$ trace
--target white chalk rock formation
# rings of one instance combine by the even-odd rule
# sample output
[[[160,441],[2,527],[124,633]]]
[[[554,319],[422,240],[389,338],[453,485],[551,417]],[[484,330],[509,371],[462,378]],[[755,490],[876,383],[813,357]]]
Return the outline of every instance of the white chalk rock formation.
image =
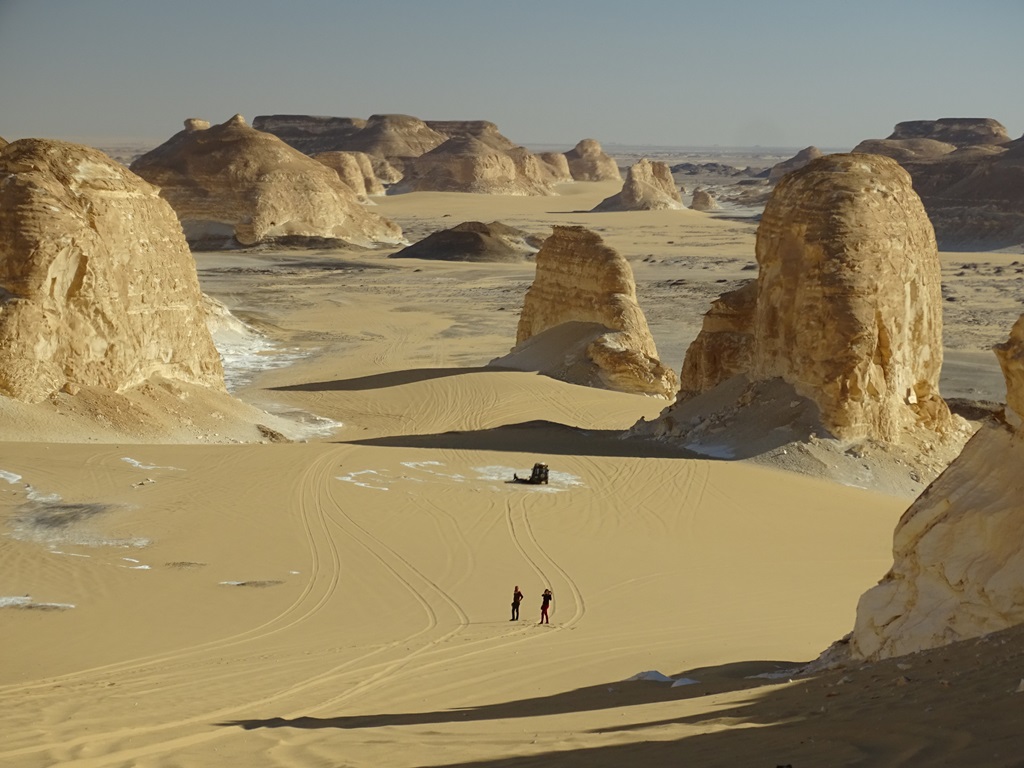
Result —
[[[195,264],[173,210],[154,187],[96,149],[63,142],[24,138],[0,150],[0,393],[24,402],[38,402],[58,390],[92,386],[120,392],[155,377],[224,390],[222,361],[205,326]]]
[[[782,177],[791,172],[805,166],[813,160],[821,157],[823,153],[816,146],[810,146],[801,150],[793,157],[774,165],[769,172],[769,183],[777,183]]]
[[[571,150],[563,154],[566,158],[572,178],[577,181],[592,181],[621,180],[621,173],[615,160],[604,152],[599,142],[593,139],[583,139]]]
[[[538,159],[550,176],[552,182],[557,183],[572,182],[573,178],[569,167],[568,160],[565,154],[556,152],[542,152],[537,155]]]
[[[220,246],[236,241],[245,246],[273,242],[295,245],[322,245],[324,240],[363,245],[402,243],[402,235],[397,225],[366,209],[332,169],[299,152],[273,135],[250,128],[239,114],[226,122],[204,130],[194,125],[132,163],[131,169],[158,187],[177,213],[190,244]]]
[[[658,360],[656,347],[642,310],[637,303],[634,278],[630,264],[595,233],[579,226],[557,226],[536,255],[536,276],[526,295],[517,331],[516,345],[508,356],[492,361],[492,365],[538,371],[566,381],[620,391],[671,397],[679,384],[675,373]]]
[[[1024,623],[1024,472],[1024,430],[1020,429],[1024,412],[1024,315],[1015,324],[1008,341],[995,348],[1007,382],[1007,407],[1004,419],[987,423],[968,443],[959,457],[937,478],[902,516],[894,533],[894,564],[888,574],[859,600],[855,627],[849,639],[849,653],[856,659],[878,660],[941,646]]]
[[[595,207],[593,211],[626,211],[680,209],[684,208],[679,190],[676,186],[669,167],[666,163],[643,158],[629,168],[626,180],[620,192],[605,199]]]
[[[384,195],[386,191],[381,181],[376,175],[370,157],[364,153],[358,152],[329,151],[313,155],[314,159],[332,169],[337,173],[340,180],[355,193],[360,202],[366,203],[370,197]]]
[[[8,143],[3,137],[0,137],[0,149],[1,149],[8,145],[9,141]]]
[[[690,206],[691,209],[699,211],[707,211],[716,210],[720,207],[713,195],[707,190],[703,188],[696,188],[693,193]]]
[[[495,147],[472,136],[461,136],[450,139],[431,151],[405,162],[403,179],[394,188],[394,192],[439,191],[510,195],[544,195],[552,193],[548,177],[536,157],[521,148],[503,149]]]
[[[816,402],[832,435],[842,438],[872,437],[895,442],[905,430],[920,427],[942,432],[950,425],[950,414],[937,389],[942,360],[942,311],[940,267],[933,229],[906,172],[893,160],[876,155],[839,154],[823,157],[783,178],[768,203],[757,232],[756,255],[759,266],[753,377],[760,379],[779,377],[793,384],[797,391]]]

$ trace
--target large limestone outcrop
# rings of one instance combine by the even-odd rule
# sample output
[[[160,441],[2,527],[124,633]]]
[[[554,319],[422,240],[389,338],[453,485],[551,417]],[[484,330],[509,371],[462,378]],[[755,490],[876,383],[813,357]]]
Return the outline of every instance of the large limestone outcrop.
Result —
[[[1024,315],[1015,323],[1008,341],[995,348],[1008,385],[1006,417],[986,424],[968,443],[962,453],[901,517],[893,537],[894,564],[883,580],[860,598],[854,630],[848,640],[848,652],[856,659],[874,660],[898,656],[993,632],[1024,623],[1024,473],[1024,430],[1020,429],[1024,412]]]
[[[803,167],[813,160],[821,157],[823,153],[816,146],[810,146],[801,150],[794,156],[773,166],[770,170],[769,175],[769,182],[775,184],[785,175],[793,171]]]
[[[866,140],[857,145],[853,151],[886,155],[896,160],[911,174],[915,190],[921,197],[935,230],[940,247],[958,249],[970,248],[987,249],[1024,244],[1024,150],[1020,149],[1021,140],[1011,141],[1004,127],[995,120],[984,118],[945,118],[899,123],[889,138]]]
[[[403,179],[394,188],[394,192],[439,191],[512,195],[543,195],[552,193],[548,174],[543,171],[537,158],[522,148],[500,149],[471,136],[463,136],[450,139],[431,151],[405,162]]]
[[[567,157],[563,153],[555,152],[542,152],[537,155],[538,159],[550,175],[552,182],[556,183],[571,182],[573,179],[569,166]]]
[[[384,195],[385,191],[383,184],[374,171],[373,164],[369,156],[361,152],[349,152],[331,151],[311,155],[314,159],[332,169],[337,173],[340,180],[354,192],[361,202],[367,202],[369,197]]]
[[[435,232],[423,239],[393,254],[388,258],[416,258],[436,260],[478,262],[507,262],[520,261],[537,252],[544,239],[531,236],[526,232],[498,222],[486,223],[471,221],[461,223],[452,228]]]
[[[292,245],[321,244],[323,240],[362,245],[401,243],[401,231],[395,224],[367,210],[333,170],[297,151],[273,135],[250,128],[239,114],[226,122],[204,130],[193,127],[176,134],[164,144],[132,162],[131,169],[158,187],[177,213],[188,240],[193,244],[222,246],[234,240],[245,246],[275,241]]]
[[[621,180],[621,173],[615,160],[604,152],[599,142],[593,139],[583,139],[571,150],[564,153],[573,179],[577,181],[592,181]]]
[[[508,356],[492,361],[493,365],[539,371],[570,382],[622,391],[669,397],[676,391],[677,378],[673,371],[661,364],[643,312],[637,303],[634,278],[628,262],[595,233],[578,226],[557,226],[536,255],[536,276],[526,295],[517,331],[516,345]]]
[[[604,200],[595,207],[593,211],[624,211],[680,209],[684,208],[679,190],[676,186],[669,167],[666,163],[643,158],[629,168],[626,180],[620,192]]]
[[[781,377],[818,404],[828,429],[837,437],[872,437],[895,442],[904,430],[921,425],[942,432],[951,418],[937,388],[942,361],[942,321],[940,266],[932,228],[908,175],[895,161],[876,155],[839,154],[821,158],[782,179],[767,206],[757,232],[756,255],[759,266],[753,374],[758,378]]]
[[[707,190],[703,188],[698,188],[694,190],[691,200],[690,208],[699,211],[709,211],[716,210],[720,207],[712,194]]]
[[[754,428],[777,417],[764,412],[769,398],[763,382],[783,382],[786,388],[771,387],[782,414],[793,404],[795,442],[815,434],[848,442],[869,441],[917,446],[927,454],[946,434],[960,436],[958,424],[937,392],[942,361],[940,268],[933,232],[907,173],[887,157],[853,154],[825,156],[782,178],[766,207],[757,233],[756,252],[759,269],[755,298],[749,286],[721,297],[705,320],[705,329],[688,351],[681,378],[679,399],[655,422],[635,426],[635,434],[689,440],[700,430],[717,423],[723,441],[730,435],[728,424],[745,420]],[[752,440],[731,446],[729,455],[751,455]]]
[[[173,210],[154,187],[97,150],[65,142],[23,139],[0,149],[0,394],[34,403],[63,388],[100,387],[120,392],[155,377],[224,390],[222,363],[205,324],[195,264]]]

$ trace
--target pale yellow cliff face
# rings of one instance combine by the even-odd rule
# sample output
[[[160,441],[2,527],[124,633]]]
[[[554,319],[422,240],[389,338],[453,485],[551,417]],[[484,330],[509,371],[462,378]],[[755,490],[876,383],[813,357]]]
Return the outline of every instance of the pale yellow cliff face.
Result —
[[[204,130],[185,130],[134,162],[131,169],[158,187],[177,213],[189,241],[233,237],[244,246],[282,238],[326,238],[362,245],[402,242],[400,227],[361,206],[357,195],[339,179],[337,172],[292,148],[273,135],[251,129],[239,115],[228,121]]]
[[[157,189],[99,151],[65,142],[26,139],[7,146],[0,154],[0,393],[33,403],[66,386],[98,386],[119,391],[141,383],[154,376],[224,389],[222,363],[204,322],[195,264],[173,210],[160,196]]]
[[[622,190],[617,194],[605,199],[593,210],[600,211],[615,210],[619,211],[679,209],[683,208],[680,192],[676,186],[669,167],[666,163],[643,158],[629,168]]]
[[[753,379],[783,378],[819,405],[824,423],[837,438],[873,437],[896,442],[902,431],[920,425],[940,432],[948,427],[949,413],[937,390],[942,360],[942,328],[940,270],[933,230],[907,173],[891,159],[870,155],[830,155],[784,177],[768,203],[758,230],[756,254],[759,265]]]
[[[735,375],[749,372],[752,363],[754,335],[753,328],[757,294],[757,280],[751,280],[740,288],[719,296],[705,315],[700,333],[687,349],[680,373],[680,388],[678,399],[682,400],[710,390]]]
[[[526,295],[517,330],[516,349],[544,333],[566,325],[589,326],[593,331],[587,339],[585,354],[587,366],[595,366],[597,380],[607,388],[670,397],[679,385],[675,373],[658,361],[656,347],[642,310],[637,303],[633,273],[626,259],[604,243],[598,235],[582,227],[557,226],[536,256],[536,276]],[[587,379],[591,374],[588,370],[579,374]]]
[[[330,151],[320,153],[312,156],[315,160],[332,169],[337,173],[340,181],[351,190],[361,202],[365,203],[369,197],[386,194],[381,180],[375,174],[372,163],[368,155],[360,152]]]
[[[573,179],[577,181],[595,181],[618,180],[622,178],[616,161],[604,152],[599,142],[593,139],[583,139],[571,150],[564,153]]]

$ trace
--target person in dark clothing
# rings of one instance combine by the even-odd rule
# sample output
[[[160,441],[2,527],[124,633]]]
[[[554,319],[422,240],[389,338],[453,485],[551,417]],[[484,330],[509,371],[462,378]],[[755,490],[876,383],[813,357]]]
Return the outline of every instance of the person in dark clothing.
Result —
[[[540,623],[542,624],[549,623],[548,612],[553,595],[550,589],[545,589],[542,594],[541,617]]]
[[[515,586],[511,605],[512,611],[511,621],[515,621],[519,619],[519,608],[524,596],[517,585]]]

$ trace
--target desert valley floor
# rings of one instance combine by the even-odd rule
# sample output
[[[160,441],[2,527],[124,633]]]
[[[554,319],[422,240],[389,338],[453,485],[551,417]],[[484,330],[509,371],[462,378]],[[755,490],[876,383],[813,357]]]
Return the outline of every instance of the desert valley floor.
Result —
[[[798,678],[789,673],[851,630],[857,598],[890,567],[892,530],[911,499],[755,464],[700,458],[674,446],[619,439],[618,432],[661,411],[666,401],[579,387],[534,374],[485,367],[510,349],[533,264],[478,264],[388,259],[388,251],[196,253],[202,288],[263,333],[289,363],[239,380],[235,395],[267,412],[292,443],[239,444],[212,419],[175,444],[104,437],[72,413],[5,406],[0,432],[0,695],[0,765],[35,767],[391,766],[852,765],[1012,765],[1024,751],[1024,736],[1005,725],[1024,667],[1019,631],[852,670]],[[410,242],[462,220],[499,221],[543,235],[552,224],[583,224],[630,259],[661,360],[677,369],[713,297],[754,275],[754,223],[689,211],[585,213],[620,185],[581,182],[543,199],[420,193],[378,199],[379,212],[401,225]],[[1003,340],[1021,308],[1024,255],[1003,253],[943,253],[947,359],[942,394],[974,400],[1002,400],[1002,378],[989,346]],[[551,465],[550,486],[510,484],[537,460]],[[550,626],[537,626],[541,591],[555,592]],[[527,594],[520,622],[508,620],[514,585]]]

